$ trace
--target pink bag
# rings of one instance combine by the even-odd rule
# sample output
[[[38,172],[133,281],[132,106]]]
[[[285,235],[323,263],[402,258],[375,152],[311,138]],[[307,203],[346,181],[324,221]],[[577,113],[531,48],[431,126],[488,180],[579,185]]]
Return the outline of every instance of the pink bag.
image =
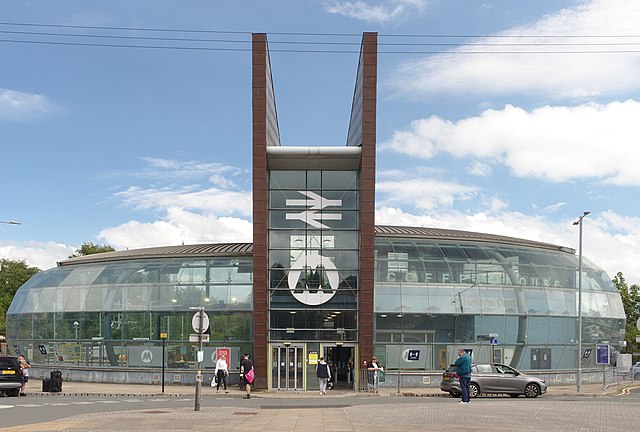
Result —
[[[254,379],[254,369],[252,368],[249,372],[245,374],[246,381],[249,383],[252,383]]]

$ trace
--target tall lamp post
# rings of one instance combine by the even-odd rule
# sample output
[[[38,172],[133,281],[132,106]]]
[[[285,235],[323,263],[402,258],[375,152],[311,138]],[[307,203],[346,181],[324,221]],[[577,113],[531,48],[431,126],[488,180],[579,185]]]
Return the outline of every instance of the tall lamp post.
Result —
[[[576,389],[579,394],[581,392],[582,374],[582,242],[583,234],[582,223],[583,219],[591,212],[585,211],[573,225],[579,225],[579,253],[578,276],[578,362],[576,378]]]

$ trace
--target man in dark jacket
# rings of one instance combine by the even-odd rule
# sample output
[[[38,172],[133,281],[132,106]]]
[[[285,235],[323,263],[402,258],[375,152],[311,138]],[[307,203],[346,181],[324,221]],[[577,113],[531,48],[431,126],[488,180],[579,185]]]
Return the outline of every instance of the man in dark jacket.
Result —
[[[470,391],[471,369],[471,360],[470,356],[466,353],[464,349],[460,348],[458,351],[459,358],[455,360],[455,365],[457,368],[456,374],[458,375],[461,389],[461,401],[458,403],[465,404],[470,404]]]

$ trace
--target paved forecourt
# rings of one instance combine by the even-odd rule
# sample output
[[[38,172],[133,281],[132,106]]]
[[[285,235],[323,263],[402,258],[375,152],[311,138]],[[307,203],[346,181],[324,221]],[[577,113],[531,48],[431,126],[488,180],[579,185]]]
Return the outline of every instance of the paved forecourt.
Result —
[[[568,430],[591,431],[615,431],[628,430],[640,417],[640,403],[620,403],[613,398],[623,398],[627,395],[617,387],[603,391],[601,385],[584,385],[580,396],[570,386],[556,387],[548,395],[563,395],[576,397],[556,398],[543,396],[536,399],[483,397],[474,399],[470,405],[458,404],[454,398],[431,399],[416,397],[403,397],[394,392],[383,391],[379,394],[365,395],[348,392],[332,392],[322,399],[331,398],[332,404],[324,406],[313,402],[322,397],[313,392],[295,393],[283,392],[275,393],[259,392],[249,401],[240,399],[240,392],[235,388],[228,396],[236,399],[234,406],[216,407],[204,406],[197,412],[192,408],[166,408],[119,411],[79,415],[56,421],[2,429],[8,431],[76,431],[83,430],[106,431],[155,431],[159,430],[188,431],[351,431],[386,432],[402,429],[425,431],[439,431],[450,428],[478,431],[564,431]],[[115,394],[109,384],[92,384],[94,392],[84,391],[76,394]],[[117,394],[144,395],[146,387],[124,385]],[[177,395],[176,390],[188,390],[178,393],[184,397],[193,392],[193,387],[165,387],[167,396]],[[69,389],[73,387],[79,390],[88,383],[65,383],[64,390],[70,395]],[[216,395],[214,389],[203,389],[203,398],[224,397],[228,395]],[[306,402],[300,406],[276,400],[288,398]],[[409,394],[438,395],[434,392],[403,390]],[[30,398],[33,402],[50,398],[34,396],[19,399],[20,403]],[[362,403],[362,398],[369,398],[371,403]],[[349,403],[357,397],[360,403]]]

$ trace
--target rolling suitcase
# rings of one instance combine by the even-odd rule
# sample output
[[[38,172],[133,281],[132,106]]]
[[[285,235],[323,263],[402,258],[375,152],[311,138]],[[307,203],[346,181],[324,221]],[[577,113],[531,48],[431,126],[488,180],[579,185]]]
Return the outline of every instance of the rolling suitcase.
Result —
[[[62,390],[62,375],[61,371],[57,370],[56,371],[52,371],[50,374],[50,391],[53,392],[61,392]]]
[[[51,390],[51,389],[50,385],[51,381],[49,377],[45,377],[42,382],[42,391],[45,392],[50,392]]]

